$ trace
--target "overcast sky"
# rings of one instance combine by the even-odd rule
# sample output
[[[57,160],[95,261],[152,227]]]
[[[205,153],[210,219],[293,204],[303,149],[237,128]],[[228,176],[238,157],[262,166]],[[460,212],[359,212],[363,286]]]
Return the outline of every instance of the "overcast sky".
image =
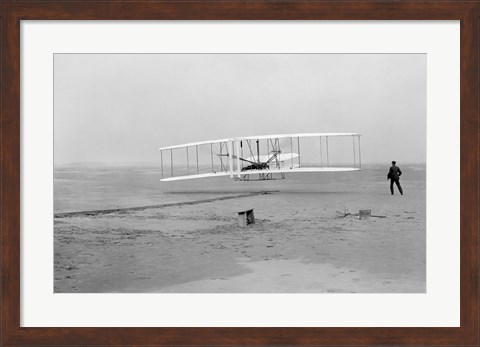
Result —
[[[54,58],[54,89],[55,165],[82,162],[119,163],[159,162],[158,147],[197,141],[242,136],[305,132],[358,132],[362,134],[362,162],[388,163],[394,159],[400,162],[426,162],[426,55],[420,54],[164,54],[56,54]]]

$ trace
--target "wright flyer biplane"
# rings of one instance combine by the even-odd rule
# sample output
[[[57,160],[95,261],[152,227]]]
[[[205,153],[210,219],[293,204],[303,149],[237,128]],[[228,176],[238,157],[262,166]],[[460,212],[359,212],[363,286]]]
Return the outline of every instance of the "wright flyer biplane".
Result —
[[[267,180],[284,178],[287,173],[354,171],[361,170],[360,133],[299,133],[295,134],[267,135],[227,138],[223,139],[196,142],[159,148],[161,165],[161,181],[170,181],[201,178],[227,176],[236,180]]]

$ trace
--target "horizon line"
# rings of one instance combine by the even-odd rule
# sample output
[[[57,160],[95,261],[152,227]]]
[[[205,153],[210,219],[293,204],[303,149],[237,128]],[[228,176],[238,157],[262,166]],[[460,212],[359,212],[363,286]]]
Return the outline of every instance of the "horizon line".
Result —
[[[132,165],[130,166],[137,165],[161,165],[160,161],[143,161],[121,162],[111,162],[89,161],[79,162],[57,163],[54,163],[54,167],[77,166],[123,166]],[[391,160],[386,161],[380,161],[362,162],[362,166],[367,165],[391,164]],[[408,164],[426,164],[426,161],[398,161],[397,159],[397,163]],[[209,165],[208,163],[200,165]],[[334,165],[339,165],[338,163]],[[340,163],[341,164],[345,163]]]

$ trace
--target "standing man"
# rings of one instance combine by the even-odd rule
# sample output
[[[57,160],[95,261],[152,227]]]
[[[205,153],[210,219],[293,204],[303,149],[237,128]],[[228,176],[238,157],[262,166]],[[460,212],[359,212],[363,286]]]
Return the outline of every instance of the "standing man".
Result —
[[[394,189],[393,184],[395,183],[402,196],[403,194],[403,190],[401,186],[399,181],[400,177],[402,174],[402,172],[399,167],[396,166],[396,161],[392,161],[392,164],[390,168],[387,176],[387,180],[390,179],[390,187],[391,195],[394,195]]]

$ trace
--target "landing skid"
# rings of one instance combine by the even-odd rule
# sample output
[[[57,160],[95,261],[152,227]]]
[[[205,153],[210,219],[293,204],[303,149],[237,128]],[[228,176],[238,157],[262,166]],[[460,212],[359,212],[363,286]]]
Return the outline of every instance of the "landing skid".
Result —
[[[285,173],[262,173],[258,174],[243,174],[239,177],[236,177],[235,180],[240,181],[255,181],[270,180],[274,180],[285,179],[286,175]]]

